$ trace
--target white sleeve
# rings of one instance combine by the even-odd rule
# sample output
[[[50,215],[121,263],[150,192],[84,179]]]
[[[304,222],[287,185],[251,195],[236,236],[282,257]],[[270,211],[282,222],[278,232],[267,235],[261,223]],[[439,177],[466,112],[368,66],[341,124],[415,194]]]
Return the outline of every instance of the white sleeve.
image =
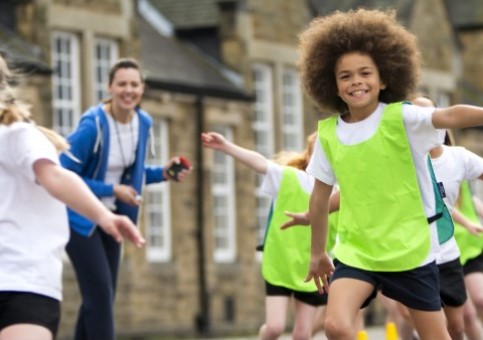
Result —
[[[479,178],[483,173],[483,158],[466,149],[461,147],[462,150],[461,155],[462,155],[465,172],[464,177],[467,180],[473,180]]]
[[[29,178],[34,181],[35,177],[33,166],[36,161],[42,159],[47,159],[55,164],[59,164],[59,160],[57,152],[54,146],[41,131],[37,129],[34,125],[27,123],[16,123],[12,126],[10,142],[10,153],[12,156],[12,164]]]
[[[267,161],[267,171],[263,178],[261,186],[261,192],[272,197],[277,197],[279,189],[282,178],[283,167],[277,164],[272,161]]]
[[[426,154],[433,148],[439,145],[443,144],[446,130],[442,129],[436,129],[432,123],[432,115],[436,109],[432,107],[421,107],[416,105],[404,104],[403,107],[403,117],[404,123],[411,149],[419,154]]]
[[[306,170],[308,174],[312,176],[316,179],[329,185],[334,185],[336,182],[336,178],[332,168],[327,158],[319,140],[319,138],[317,138],[314,144],[313,153],[310,160]]]

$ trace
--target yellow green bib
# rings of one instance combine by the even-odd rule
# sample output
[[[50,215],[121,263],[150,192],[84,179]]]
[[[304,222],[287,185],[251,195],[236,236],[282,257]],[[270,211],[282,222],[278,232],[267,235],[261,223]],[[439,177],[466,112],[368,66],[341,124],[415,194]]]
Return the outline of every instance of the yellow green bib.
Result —
[[[313,292],[318,290],[313,282],[303,283],[308,271],[310,258],[310,227],[294,227],[283,230],[279,227],[289,219],[283,211],[303,212],[308,209],[310,196],[300,186],[295,169],[288,167],[284,167],[282,174],[282,178],[276,201],[274,202],[272,215],[265,239],[262,264],[262,274],[265,280],[274,285],[281,286],[298,291],[309,292]]]
[[[425,213],[414,165],[402,118],[402,103],[387,105],[375,134],[367,140],[354,145],[344,145],[340,143],[336,134],[337,117],[331,117],[319,122],[318,132],[322,147],[333,169],[340,187],[340,206],[338,228],[339,242],[335,245],[334,254],[337,259],[350,266],[372,271],[400,271],[409,270],[420,266],[429,253],[431,241],[428,223]]]
[[[475,258],[481,254],[483,250],[483,237],[474,236],[470,233],[461,225],[455,222],[455,233],[454,235],[460,251],[460,260],[463,265],[469,260]],[[473,203],[471,192],[468,181],[461,182],[460,190],[458,210],[468,219],[473,222],[479,224],[479,219]]]

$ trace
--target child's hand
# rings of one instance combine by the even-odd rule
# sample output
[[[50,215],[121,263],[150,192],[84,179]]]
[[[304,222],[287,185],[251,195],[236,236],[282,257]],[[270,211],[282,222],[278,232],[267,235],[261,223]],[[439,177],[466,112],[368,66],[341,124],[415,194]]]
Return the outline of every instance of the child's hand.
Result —
[[[115,214],[108,211],[98,223],[101,228],[107,233],[113,237],[117,242],[122,242],[125,237],[137,247],[139,248],[145,245],[145,240],[142,236],[138,228],[134,225],[130,219],[125,216]]]
[[[470,233],[476,236],[480,236],[481,233],[483,233],[483,228],[481,225],[473,223],[470,223],[466,228]]]
[[[285,229],[295,226],[307,226],[310,224],[310,220],[308,215],[308,211],[303,213],[284,212],[286,216],[291,217],[291,219],[280,226],[280,228],[284,230]]]
[[[202,133],[201,136],[201,140],[203,144],[203,146],[217,150],[218,150],[222,149],[225,145],[226,144],[226,140],[224,136],[218,133],[214,132],[208,132],[206,133]]]
[[[320,294],[329,293],[329,280],[333,273],[335,268],[334,267],[331,259],[325,251],[318,256],[312,254],[310,262],[309,272],[304,282],[308,282],[313,279],[318,290]]]

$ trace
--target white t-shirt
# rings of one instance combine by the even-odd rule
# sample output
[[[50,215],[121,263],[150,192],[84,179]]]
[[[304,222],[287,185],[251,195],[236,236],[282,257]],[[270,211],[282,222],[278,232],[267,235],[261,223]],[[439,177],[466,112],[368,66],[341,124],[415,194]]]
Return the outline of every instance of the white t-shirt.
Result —
[[[281,182],[282,178],[283,167],[280,165],[272,161],[268,161],[266,174],[263,176],[263,180],[261,186],[261,191],[267,195],[273,197],[277,197]],[[296,173],[300,185],[303,190],[309,194],[312,192],[314,184],[314,178],[304,171],[298,169]]]
[[[483,174],[483,158],[469,151],[462,147],[450,147],[443,145],[443,152],[440,157],[432,159],[433,167],[437,181],[443,183],[446,196],[444,200],[450,212],[453,210],[459,195],[460,186],[462,181],[467,180],[475,180]],[[441,251],[440,255],[437,259],[438,264],[446,263],[455,259],[459,256],[459,252],[454,236],[449,240],[441,245]]]
[[[139,118],[137,114],[135,114],[130,122],[125,124],[115,121],[110,114],[106,114],[109,126],[110,137],[109,144],[109,149],[107,169],[105,177],[105,183],[114,185],[119,184],[125,168],[131,166],[135,160],[139,134]],[[115,210],[115,197],[104,197],[100,200],[111,210]]]
[[[54,147],[40,131],[31,124],[20,122],[8,126],[0,125],[0,186],[2,193],[0,204],[0,291],[15,291],[32,292],[61,300],[62,276],[62,255],[66,244],[69,238],[69,231],[66,208],[64,204],[54,198],[41,186],[36,183],[33,165],[37,160],[45,159],[59,165],[58,155]]]
[[[419,185],[421,190],[425,213],[429,217],[435,215],[435,204],[434,193],[432,183],[427,165],[428,151],[436,146],[441,145],[444,139],[445,130],[436,130],[432,123],[432,114],[436,108],[428,107],[422,107],[408,104],[402,106],[402,112],[403,120],[415,166]],[[387,105],[380,102],[375,112],[365,119],[361,121],[353,123],[346,123],[339,117],[337,122],[336,133],[339,140],[343,145],[352,145],[363,142],[373,136],[376,132],[384,110]],[[307,172],[319,180],[329,185],[334,185],[336,182],[336,178],[332,168],[320,144],[320,140],[318,138],[315,143],[312,157],[307,168]],[[439,251],[439,244],[435,222],[429,226],[432,242],[430,252],[422,265],[432,262],[436,259],[436,255]],[[357,171],[356,164],[353,171]]]

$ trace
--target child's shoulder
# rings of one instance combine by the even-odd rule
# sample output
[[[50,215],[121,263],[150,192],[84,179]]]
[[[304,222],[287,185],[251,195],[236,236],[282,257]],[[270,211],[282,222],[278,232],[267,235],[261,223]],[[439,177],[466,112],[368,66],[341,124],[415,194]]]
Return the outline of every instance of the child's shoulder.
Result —
[[[7,133],[11,134],[30,133],[35,131],[39,131],[36,129],[34,124],[28,122],[18,121],[20,122],[15,122],[7,126],[5,126],[6,128]]]

